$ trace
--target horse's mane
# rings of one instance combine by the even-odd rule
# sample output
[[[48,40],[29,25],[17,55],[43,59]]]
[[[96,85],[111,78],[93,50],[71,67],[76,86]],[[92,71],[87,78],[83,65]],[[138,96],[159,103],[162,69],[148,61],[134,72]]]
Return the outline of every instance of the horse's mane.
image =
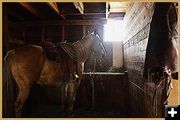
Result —
[[[74,60],[77,62],[85,62],[85,61],[89,55],[90,54],[89,52],[91,48],[91,46],[94,41],[92,34],[90,34],[84,37],[80,40],[77,40],[79,41],[73,43],[72,45],[67,43],[60,43],[60,47]]]

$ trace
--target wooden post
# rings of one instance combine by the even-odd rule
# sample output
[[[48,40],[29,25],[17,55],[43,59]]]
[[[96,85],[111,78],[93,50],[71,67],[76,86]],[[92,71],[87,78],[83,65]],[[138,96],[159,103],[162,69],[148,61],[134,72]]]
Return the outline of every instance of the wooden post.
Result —
[[[83,37],[86,33],[86,27],[87,26],[83,25]]]
[[[23,27],[23,34],[22,32],[23,40],[24,44],[27,44],[26,35],[26,27]]]
[[[41,38],[41,42],[44,42],[45,40],[46,30],[46,26],[44,26],[46,25],[42,26],[42,33]]]
[[[95,19],[97,20],[92,20],[93,19],[89,20],[55,20],[51,21],[53,20],[47,21],[29,21],[15,22],[13,23],[20,24],[26,26],[30,26],[34,25],[39,26],[43,26],[44,24],[47,25],[92,25],[94,26],[103,25],[107,23],[107,20],[105,19],[99,20]]]
[[[39,18],[44,19],[44,15],[43,17],[40,12],[33,6],[29,3],[27,2],[19,2],[19,4],[25,8],[27,10]]]
[[[66,26],[62,25],[62,33],[61,31],[62,36],[62,40],[60,41],[65,42],[65,27]]]
[[[3,47],[2,45],[3,51],[3,58],[5,55],[8,51],[8,17],[7,12],[8,14],[7,9],[7,8],[5,4],[3,4],[3,36],[2,34],[3,38]]]
[[[61,11],[60,11],[56,2],[50,2],[46,3],[53,9],[51,10],[54,10],[57,14],[61,16],[61,18],[65,20],[66,19],[64,15],[61,14]]]

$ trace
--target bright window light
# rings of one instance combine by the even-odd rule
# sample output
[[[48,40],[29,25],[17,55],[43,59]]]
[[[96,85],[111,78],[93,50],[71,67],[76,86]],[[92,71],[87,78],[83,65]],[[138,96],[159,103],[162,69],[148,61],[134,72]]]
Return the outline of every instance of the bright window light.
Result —
[[[123,40],[124,32],[124,25],[122,20],[109,20],[108,19],[107,24],[104,25],[104,41],[106,42],[121,41]]]

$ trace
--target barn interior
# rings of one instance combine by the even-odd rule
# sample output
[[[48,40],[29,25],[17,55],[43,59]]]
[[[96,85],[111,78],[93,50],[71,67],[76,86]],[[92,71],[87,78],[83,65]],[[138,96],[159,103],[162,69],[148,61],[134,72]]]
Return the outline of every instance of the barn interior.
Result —
[[[155,87],[154,84],[145,84],[142,78],[143,74],[146,56],[146,51],[149,37],[151,22],[154,11],[154,3],[148,2],[69,2],[3,2],[3,58],[9,50],[15,49],[30,44],[41,45],[42,42],[49,41],[53,43],[66,42],[70,44],[79,40],[84,36],[96,30],[102,40],[106,50],[106,56],[101,60],[94,64],[95,57],[92,53],[85,64],[84,73],[77,93],[74,105],[74,118],[86,118],[93,117],[97,118],[108,117],[118,118],[141,117],[161,117],[164,115],[161,104],[157,102],[156,110],[152,104]],[[23,108],[23,112],[22,117],[38,118],[53,117],[65,117],[64,113],[59,112],[60,101],[59,88],[44,87],[37,85],[33,85],[32,90],[28,99]],[[172,82],[174,87],[171,91],[169,99],[169,104],[177,104],[177,99],[172,97],[178,95],[177,90],[178,85],[177,80],[177,71],[173,78]],[[161,100],[161,92],[157,92],[157,101]],[[174,2],[176,10],[178,9],[178,4]]]

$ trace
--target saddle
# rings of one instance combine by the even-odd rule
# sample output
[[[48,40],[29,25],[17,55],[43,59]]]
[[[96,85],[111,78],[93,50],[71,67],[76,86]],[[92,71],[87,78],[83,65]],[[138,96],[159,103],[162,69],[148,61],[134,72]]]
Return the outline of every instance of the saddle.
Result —
[[[77,62],[75,61],[73,57],[72,59],[72,54],[76,56],[75,53],[76,53],[75,50],[71,44],[65,43],[54,44],[50,42],[46,41],[42,43],[42,46],[48,59],[56,62],[61,63],[63,62],[64,65],[64,56],[68,56],[67,55],[75,62],[73,63]],[[74,66],[74,64],[69,65],[71,66],[69,70],[70,74],[69,79],[65,79],[64,82],[73,82],[79,79],[79,77],[76,72],[77,68],[76,67],[78,66]]]
[[[47,41],[46,41],[42,43],[42,46],[48,59],[59,63],[59,61],[60,63],[65,55],[66,55],[70,57],[71,59],[75,61],[76,53],[76,52],[75,48],[71,45],[67,43],[62,43],[64,42],[57,44],[55,44],[51,42]]]
[[[60,57],[58,53],[58,47],[54,44],[48,41],[46,41],[42,43],[42,46],[48,59],[53,61],[60,62],[60,58],[58,57]]]

